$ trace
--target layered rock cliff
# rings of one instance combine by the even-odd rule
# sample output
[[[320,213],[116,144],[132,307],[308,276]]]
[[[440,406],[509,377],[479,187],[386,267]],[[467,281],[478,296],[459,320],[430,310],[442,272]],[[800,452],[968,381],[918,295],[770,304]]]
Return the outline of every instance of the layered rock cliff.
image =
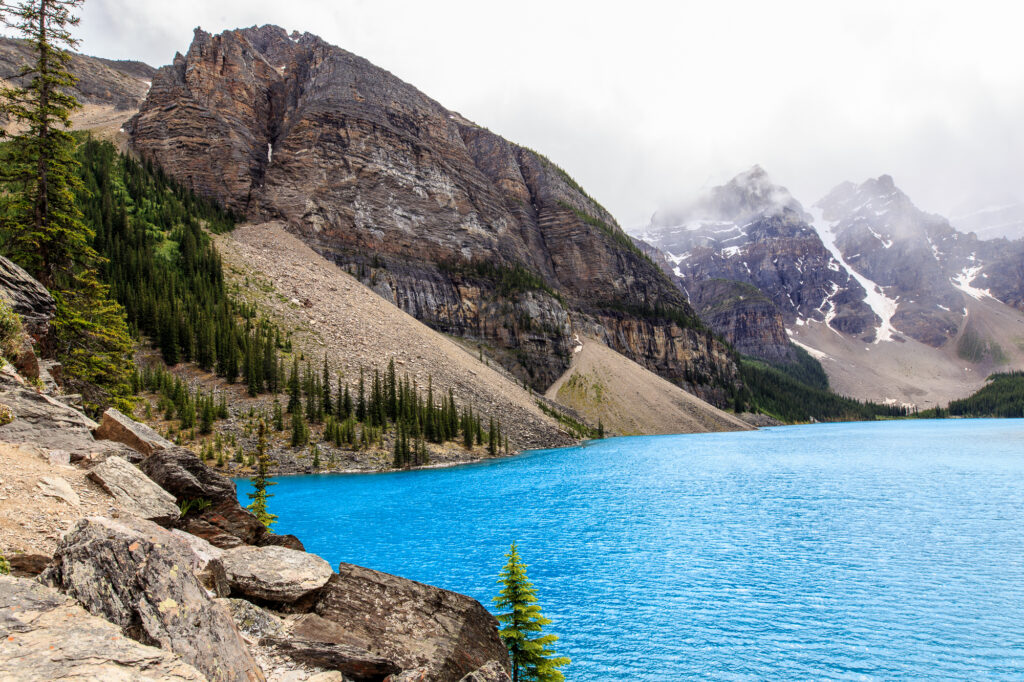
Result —
[[[127,125],[133,147],[191,188],[252,219],[281,220],[323,256],[350,270],[389,300],[434,328],[484,343],[506,367],[538,389],[547,387],[568,365],[572,334],[583,327],[636,361],[709,397],[722,397],[721,385],[737,381],[727,350],[705,334],[681,292],[626,237],[609,214],[553,163],[468,121],[387,72],[312,35],[288,34],[278,27],[264,26],[210,35],[197,29],[191,49],[158,72],[140,113]]]

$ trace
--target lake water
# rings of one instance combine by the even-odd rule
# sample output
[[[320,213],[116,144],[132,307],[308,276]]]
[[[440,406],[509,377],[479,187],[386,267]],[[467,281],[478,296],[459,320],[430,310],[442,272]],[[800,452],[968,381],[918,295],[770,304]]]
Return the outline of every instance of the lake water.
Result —
[[[308,549],[331,561],[359,564],[471,595],[490,607],[507,546],[516,539],[561,652],[574,660],[565,671],[568,680],[642,680],[800,678],[873,679],[910,678],[1024,678],[1024,420],[950,420],[835,424],[775,428],[745,433],[622,438],[457,468],[385,474],[285,477],[272,489],[271,510],[281,516],[275,531],[299,535]],[[243,503],[248,485],[238,485]]]

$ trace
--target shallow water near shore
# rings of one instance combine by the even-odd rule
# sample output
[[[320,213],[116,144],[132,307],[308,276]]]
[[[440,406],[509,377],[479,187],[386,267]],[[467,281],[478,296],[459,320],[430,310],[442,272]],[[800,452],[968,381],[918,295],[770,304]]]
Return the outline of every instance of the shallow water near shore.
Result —
[[[635,680],[801,678],[1021,678],[1024,674],[1024,420],[913,420],[771,428],[753,432],[608,439],[573,448],[529,452],[517,457],[445,469],[366,475],[288,476],[276,480],[269,508],[280,517],[274,531],[299,535],[307,549],[332,562],[354,563],[471,595],[489,607],[508,545],[517,540],[561,653],[574,659],[565,672],[568,680]],[[248,482],[239,481],[239,498],[247,505]]]

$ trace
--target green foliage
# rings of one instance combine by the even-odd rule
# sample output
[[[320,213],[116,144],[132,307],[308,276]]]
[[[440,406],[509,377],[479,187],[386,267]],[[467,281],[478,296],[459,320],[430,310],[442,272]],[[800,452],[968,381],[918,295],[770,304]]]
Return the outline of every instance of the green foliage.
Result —
[[[860,401],[838,395],[827,389],[827,377],[825,381],[826,387],[822,389],[820,376],[805,359],[789,364],[772,365],[749,358],[742,358],[740,362],[740,372],[743,382],[750,392],[749,402],[752,408],[788,423],[819,421],[844,421],[873,420],[880,416],[889,417],[908,416],[905,407]]]
[[[79,148],[84,190],[77,199],[95,233],[95,247],[108,258],[103,272],[115,297],[124,305],[129,323],[134,330],[149,337],[169,366],[187,360],[232,382],[241,377],[251,396],[265,391],[278,392],[282,383],[278,351],[282,346],[279,329],[266,320],[256,320],[256,309],[237,302],[227,292],[220,258],[207,232],[223,232],[234,228],[233,216],[173,182],[152,166],[121,155],[109,143],[86,139]]]
[[[564,303],[562,296],[541,277],[519,262],[509,265],[499,264],[489,260],[473,260],[471,261],[442,261],[438,265],[441,270],[448,273],[490,282],[495,288],[498,294],[504,297],[509,297],[519,293],[534,291],[541,291]]]
[[[202,498],[196,498],[194,499],[186,499],[179,503],[180,518],[184,518],[191,513],[200,513],[211,506],[212,502],[210,500]]]
[[[555,419],[564,425],[578,438],[584,439],[591,438],[603,438],[599,429],[595,429],[579,421],[572,417],[557,410],[541,401],[536,401],[537,406],[546,414]]]
[[[19,349],[23,331],[21,318],[4,300],[0,298],[0,358],[13,359]]]
[[[505,556],[508,560],[501,572],[498,582],[502,587],[498,596],[492,599],[499,611],[497,618],[501,626],[499,636],[508,649],[513,671],[513,681],[561,682],[565,678],[559,669],[571,663],[569,658],[557,656],[552,647],[559,637],[552,634],[542,635],[543,627],[552,622],[542,615],[536,594],[536,590],[526,574],[526,566],[520,558],[515,541]]]
[[[0,554],[0,575],[10,575],[10,564],[4,555]]]
[[[15,417],[13,410],[7,405],[0,403],[0,426],[4,426],[14,421]]]
[[[1007,361],[1005,353],[999,344],[993,340],[985,338],[978,334],[969,324],[957,343],[957,353],[959,357],[973,363],[980,363],[987,359],[997,364],[1003,364]]]
[[[943,416],[947,414],[952,416],[1018,418],[1024,417],[1024,370],[1005,373],[997,373],[989,376],[986,385],[970,396],[966,398],[950,402],[946,410],[922,412],[920,416]]]
[[[85,222],[75,197],[84,191],[75,154],[75,141],[69,131],[71,111],[81,105],[68,91],[77,81],[68,69],[70,55],[61,48],[76,45],[68,29],[79,21],[70,13],[81,5],[83,0],[42,0],[0,6],[4,21],[21,33],[31,46],[35,60],[23,68],[15,80],[20,84],[0,89],[0,112],[23,129],[0,151],[0,184],[3,190],[2,228],[0,232],[0,249],[51,290],[57,305],[53,323],[57,356],[61,360],[67,383],[82,393],[86,409],[95,413],[112,404],[129,412],[132,406],[130,388],[132,346],[122,307],[111,299],[109,287],[99,278],[106,261],[94,248],[94,230]]]
[[[559,201],[558,203],[561,207],[569,210],[579,219],[589,225],[596,228],[615,243],[642,259],[646,261],[660,273],[662,272],[658,266],[637,245],[626,233],[585,212],[578,209],[567,202]]]
[[[277,515],[270,513],[268,509],[268,499],[273,496],[266,491],[268,487],[277,484],[269,479],[269,470],[274,463],[270,460],[267,449],[266,424],[260,419],[258,427],[257,447],[255,455],[256,463],[256,469],[250,480],[254,488],[253,492],[246,494],[253,501],[246,507],[269,531],[276,521]]]
[[[131,384],[133,392],[149,391],[159,396],[158,406],[166,420],[177,418],[180,422],[178,426],[179,430],[186,430],[195,426],[198,415],[200,433],[205,434],[211,433],[213,425],[217,420],[226,419],[228,415],[225,396],[221,396],[218,404],[214,393],[205,393],[200,390],[190,388],[187,383],[172,374],[158,364],[150,363],[134,373]]]

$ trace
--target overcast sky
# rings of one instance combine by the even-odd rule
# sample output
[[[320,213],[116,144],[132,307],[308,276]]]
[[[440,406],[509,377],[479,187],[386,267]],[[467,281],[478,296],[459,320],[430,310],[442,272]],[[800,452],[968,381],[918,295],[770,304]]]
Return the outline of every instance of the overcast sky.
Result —
[[[1024,60],[1020,43],[1024,10],[1017,2],[910,0],[698,2],[535,2],[340,0],[86,0],[78,33],[84,54],[168,64],[176,51],[186,52],[195,25],[211,32],[263,23],[312,32],[393,72],[448,107],[506,137],[540,151],[567,170],[628,229],[644,225],[655,210],[681,201],[707,186],[721,183],[757,162],[807,206],[844,179],[858,181],[888,172],[923,209],[955,213],[964,202],[983,204],[1024,197]]]

